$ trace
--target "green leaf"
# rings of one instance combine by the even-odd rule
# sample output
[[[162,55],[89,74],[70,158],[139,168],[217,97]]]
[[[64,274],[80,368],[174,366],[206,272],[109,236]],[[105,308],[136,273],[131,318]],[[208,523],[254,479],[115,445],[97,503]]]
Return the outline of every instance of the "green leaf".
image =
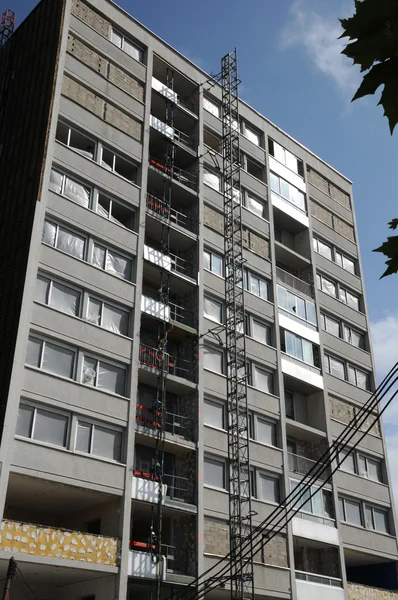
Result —
[[[375,252],[379,252],[383,254],[389,259],[385,261],[387,268],[380,278],[382,278],[398,272],[398,236],[392,236],[387,238],[387,240],[380,247],[373,250]],[[396,218],[394,221],[398,221]]]

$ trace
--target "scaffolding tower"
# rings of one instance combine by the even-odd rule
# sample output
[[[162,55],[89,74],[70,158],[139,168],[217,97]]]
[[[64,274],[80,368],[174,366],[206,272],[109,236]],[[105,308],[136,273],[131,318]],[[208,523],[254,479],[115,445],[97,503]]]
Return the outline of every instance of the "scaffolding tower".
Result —
[[[228,424],[228,441],[230,480],[229,489],[230,543],[232,555],[230,576],[231,582],[231,598],[235,600],[254,599],[253,559],[251,549],[247,544],[251,541],[252,518],[250,485],[248,409],[247,400],[247,377],[245,333],[245,317],[243,283],[243,263],[240,167],[239,121],[237,53],[236,49],[222,58],[221,70],[222,102],[222,147],[223,163],[225,238],[224,244],[225,260],[226,336]],[[242,552],[244,546],[246,551]]]
[[[152,550],[152,559],[156,564],[156,600],[160,600],[163,577],[162,540],[163,527],[164,481],[164,457],[167,378],[169,368],[168,335],[170,328],[168,317],[169,313],[168,308],[170,304],[170,271],[160,270],[160,284],[158,292],[159,301],[164,305],[163,314],[163,321],[159,323],[157,344],[159,372],[157,382],[157,390],[153,410],[155,417],[156,443],[155,448],[155,456],[153,466],[153,477],[158,485],[158,503],[152,509],[150,536],[150,546]],[[165,164],[163,186],[163,216],[162,223],[161,252],[166,256],[170,256],[170,214],[172,194],[172,184],[174,172],[175,146],[171,141],[167,140],[165,155]],[[174,104],[167,98],[165,109],[165,124],[174,129]],[[166,84],[173,91],[174,83],[173,72],[167,71],[167,77]]]

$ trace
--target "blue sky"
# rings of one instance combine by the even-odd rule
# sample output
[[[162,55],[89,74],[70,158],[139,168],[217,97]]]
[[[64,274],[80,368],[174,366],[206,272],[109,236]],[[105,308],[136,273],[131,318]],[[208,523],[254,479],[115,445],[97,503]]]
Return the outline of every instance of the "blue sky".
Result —
[[[226,0],[205,0],[190,2],[183,0],[140,2],[119,0],[118,4],[149,28],[208,72],[219,73],[221,56],[237,46],[240,76],[242,82],[241,97],[268,118],[341,172],[354,182],[354,196],[370,318],[372,323],[373,341],[379,375],[385,374],[398,357],[398,316],[397,297],[398,275],[378,280],[384,269],[383,256],[372,252],[388,235],[387,222],[398,215],[395,183],[398,152],[398,130],[392,138],[382,108],[376,106],[380,95],[351,104],[350,100],[360,81],[359,68],[352,66],[350,60],[340,55],[343,42],[337,40],[341,30],[338,18],[352,14],[354,10],[354,0],[248,0],[241,2]],[[390,424],[388,428],[391,462],[398,463],[398,407],[390,409],[389,418]],[[13,0],[10,6],[16,12],[19,24],[36,4],[36,0]]]

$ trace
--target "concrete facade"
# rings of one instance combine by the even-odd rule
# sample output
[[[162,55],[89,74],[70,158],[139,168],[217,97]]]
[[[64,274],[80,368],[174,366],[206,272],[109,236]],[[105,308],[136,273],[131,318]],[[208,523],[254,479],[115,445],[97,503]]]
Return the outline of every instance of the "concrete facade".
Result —
[[[203,72],[109,0],[43,0],[12,37],[3,54],[0,135],[0,174],[16,173],[2,189],[0,248],[7,261],[2,272],[1,329],[4,375],[1,388],[0,569],[4,575],[13,554],[26,578],[40,598],[150,598],[157,570],[151,555],[151,525],[161,487],[153,476],[156,440],[154,408],[159,379],[158,335],[164,321],[169,323],[164,456],[162,559],[163,598],[171,597],[229,552],[228,444],[226,399],[224,229],[221,162],[221,89]],[[260,525],[351,422],[376,386],[350,181],[243,102],[240,111],[242,240],[245,262],[246,337],[253,527]],[[393,599],[398,555],[394,509],[382,425],[376,422],[330,480],[267,545],[255,549],[254,564],[255,598]],[[164,204],[166,144],[173,145],[175,154],[170,207]],[[21,125],[21,136],[10,145],[9,120]],[[35,29],[45,22],[49,30],[44,51]],[[209,600],[228,596],[228,586],[208,593]],[[31,75],[32,94],[27,97],[19,92]],[[165,280],[170,288],[170,305],[162,303]],[[40,71],[47,85],[34,88]],[[33,122],[30,104],[40,117]],[[163,251],[166,233],[170,251]],[[371,416],[360,430],[372,424]]]

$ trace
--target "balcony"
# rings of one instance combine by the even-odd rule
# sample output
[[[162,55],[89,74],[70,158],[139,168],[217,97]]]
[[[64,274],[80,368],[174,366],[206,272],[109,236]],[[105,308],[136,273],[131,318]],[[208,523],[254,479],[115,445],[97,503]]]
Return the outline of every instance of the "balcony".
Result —
[[[197,83],[191,80],[168,64],[163,59],[156,55],[153,56],[153,71],[152,88],[170,100],[192,112],[195,117],[198,113],[198,87]]]
[[[76,561],[113,567],[117,566],[118,540],[114,538],[91,534],[65,529],[54,528],[17,521],[5,520],[1,523],[0,534],[0,551],[15,554],[24,554],[33,556]]]
[[[345,595],[341,579],[317,574],[299,571],[296,570],[296,584],[297,600],[321,600],[343,600],[345,599]]]
[[[145,552],[144,549],[148,547],[148,544],[144,542],[131,542],[130,545],[131,548],[129,552],[127,572],[128,576],[141,578],[154,579],[158,577],[159,571],[161,580],[164,581],[166,574],[166,556],[162,555],[159,563],[157,562],[153,553],[151,552]]]
[[[194,157],[196,155],[195,146],[195,142],[194,138],[190,135],[183,132],[179,130],[175,127],[168,125],[160,119],[153,115],[150,115],[150,125],[155,131],[159,133],[163,136],[177,144],[184,147],[184,149],[191,152]],[[153,138],[151,146],[153,147]]]
[[[144,259],[153,265],[164,270],[174,273],[181,277],[188,278],[192,282],[196,284],[197,280],[197,274],[196,261],[189,261],[171,252],[165,253],[146,244],[144,247]]]
[[[198,186],[198,174],[197,165],[189,171],[179,167],[177,165],[172,168],[164,164],[164,158],[158,158],[153,155],[149,157],[149,168],[158,174],[160,174],[162,178],[167,177],[183,185],[187,188],[197,192]]]
[[[191,418],[178,414],[167,411],[164,411],[162,424],[166,432],[175,438],[191,441],[193,440],[194,422]],[[159,426],[159,422],[156,418],[156,409],[137,403],[136,408],[136,418],[137,426],[139,426],[146,430],[150,434],[155,434]]]
[[[195,107],[194,103],[187,98],[181,96],[164,83],[158,79],[152,76],[152,89],[162,96],[167,100],[173,102],[175,105],[187,110],[192,113],[196,117]]]
[[[276,267],[276,278],[278,283],[287,286],[293,290],[305,295],[309,298],[314,298],[315,294],[313,285],[299,278],[285,270],[279,267]]]
[[[147,194],[146,199],[146,208],[147,214],[170,227],[176,227],[184,229],[193,233],[197,233],[197,219],[194,219],[192,214],[188,214],[188,209],[184,212],[174,209],[164,201],[152,194]]]
[[[320,369],[285,353],[282,353],[282,357],[281,361],[282,371],[287,376],[300,381],[304,383],[303,390],[311,386],[312,387],[324,390],[324,384]]]
[[[154,504],[158,504],[161,497],[162,503],[170,505],[170,501],[180,503],[193,504],[193,493],[192,486],[188,478],[170,473],[164,473],[163,478],[164,484],[161,484],[161,491],[159,482],[154,479],[154,475],[137,470],[133,470],[133,476],[132,499],[146,502]]]
[[[173,322],[193,329],[194,319],[193,312],[174,302],[169,302],[167,306],[154,298],[142,295],[141,300],[141,311],[147,315],[166,322]]]
[[[330,476],[330,467],[323,464],[316,461],[303,456],[291,453],[288,453],[288,463],[290,471],[293,473],[301,475],[304,477],[317,464],[317,470],[322,467],[326,466],[326,469],[316,478],[323,481]]]
[[[162,353],[158,348],[152,347],[144,343],[140,343],[139,358],[141,365],[158,370],[165,370],[168,374],[187,379],[193,380],[192,366],[192,362],[178,357],[172,354],[166,353]]]

